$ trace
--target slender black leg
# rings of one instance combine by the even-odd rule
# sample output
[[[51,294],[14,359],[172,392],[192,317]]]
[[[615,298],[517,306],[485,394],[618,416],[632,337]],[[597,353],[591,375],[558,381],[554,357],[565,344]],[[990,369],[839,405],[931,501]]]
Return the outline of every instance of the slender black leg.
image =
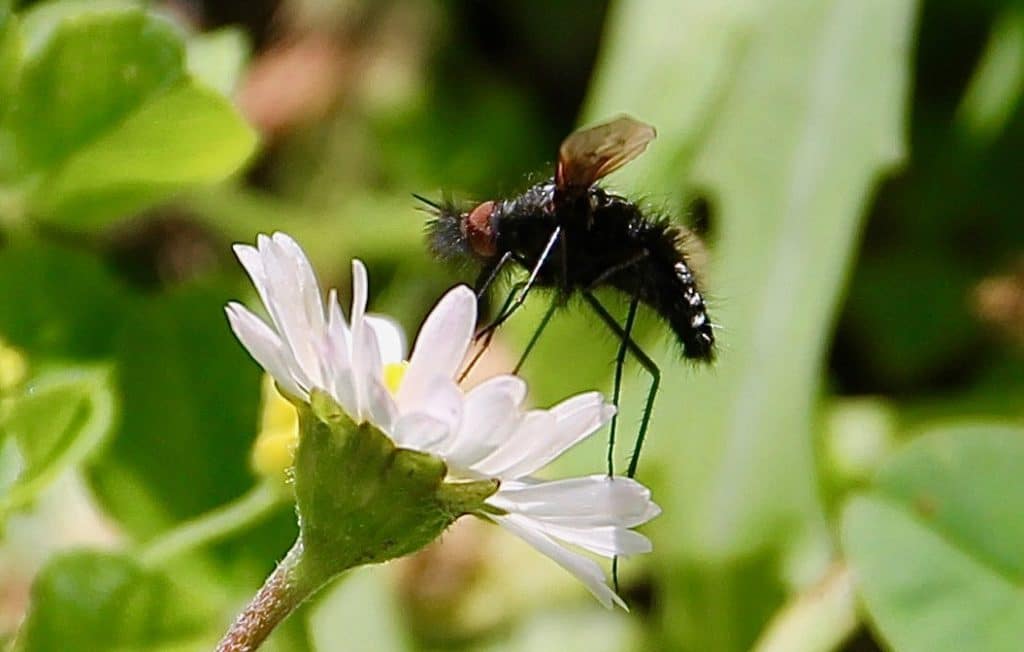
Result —
[[[559,300],[556,298],[551,303],[538,326],[531,337],[525,349],[511,373],[517,374],[521,368],[543,332],[547,326],[553,314],[560,304]]]
[[[476,292],[478,300],[481,299],[496,279],[504,266],[511,258],[511,252],[505,252],[497,262],[482,269],[474,285],[474,291]]]
[[[618,408],[620,400],[622,379],[624,363],[627,350],[627,341],[630,340],[639,301],[638,297],[634,296],[630,304],[624,328],[624,336],[620,341],[620,345],[617,354],[613,390],[613,404]],[[619,414],[617,410],[611,421],[607,457],[608,476],[614,476],[614,454],[616,439],[616,430]]]
[[[632,326],[630,322],[634,315],[635,298],[631,306],[626,330],[619,326],[615,319],[590,292],[583,292],[584,298],[610,330],[617,334],[622,345],[620,351],[627,348],[651,376],[651,383],[639,431],[627,471],[627,477],[631,478],[635,476],[641,450],[649,423],[654,401],[660,382],[660,371],[656,363],[632,340],[628,331]],[[619,588],[618,571],[618,557],[614,557],[612,565],[613,588],[618,592]]]
[[[470,360],[459,376],[458,381],[462,382],[472,369],[486,350],[493,336],[494,331],[492,330],[484,335],[484,341]],[[520,282],[513,285],[500,310],[499,315],[504,313],[509,307],[515,298],[517,294],[524,286],[526,282]]]
[[[643,445],[653,408],[654,401],[660,384],[661,374],[657,365],[631,338],[612,316],[590,292],[583,292],[583,297],[608,328],[616,334],[651,377],[651,382],[638,434],[626,475],[631,478],[635,476],[641,450]]]

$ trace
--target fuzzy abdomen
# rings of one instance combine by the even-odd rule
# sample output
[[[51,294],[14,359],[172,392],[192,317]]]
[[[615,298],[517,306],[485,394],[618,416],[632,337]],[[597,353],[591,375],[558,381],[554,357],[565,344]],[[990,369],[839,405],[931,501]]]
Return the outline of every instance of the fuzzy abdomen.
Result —
[[[682,236],[677,229],[665,223],[645,222],[639,228],[638,239],[644,243],[645,256],[637,262],[634,274],[619,274],[612,280],[614,285],[625,292],[637,294],[642,302],[658,313],[668,324],[682,345],[684,357],[709,362],[713,359],[715,342],[713,328],[698,282],[682,247]]]

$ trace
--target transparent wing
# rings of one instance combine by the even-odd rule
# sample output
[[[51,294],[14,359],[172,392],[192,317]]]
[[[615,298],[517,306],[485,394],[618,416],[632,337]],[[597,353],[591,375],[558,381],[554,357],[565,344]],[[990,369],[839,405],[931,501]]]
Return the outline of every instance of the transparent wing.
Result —
[[[565,139],[560,147],[556,183],[559,189],[584,189],[639,156],[656,136],[656,130],[651,126],[627,116],[621,116],[609,122],[574,132]]]

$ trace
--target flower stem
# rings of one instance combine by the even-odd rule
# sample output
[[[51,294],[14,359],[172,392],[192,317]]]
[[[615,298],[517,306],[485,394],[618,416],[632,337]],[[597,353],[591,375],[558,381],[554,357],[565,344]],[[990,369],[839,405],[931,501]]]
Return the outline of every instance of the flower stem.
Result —
[[[216,652],[250,652],[257,649],[267,638],[278,624],[318,588],[319,584],[304,581],[305,575],[298,570],[302,555],[302,543],[300,538],[231,626],[216,648]]]
[[[235,532],[250,526],[268,515],[283,502],[282,492],[269,481],[259,484],[247,493],[234,501],[184,523],[144,546],[138,552],[138,558],[143,565],[151,567],[159,566],[169,560],[184,553],[220,540]]]

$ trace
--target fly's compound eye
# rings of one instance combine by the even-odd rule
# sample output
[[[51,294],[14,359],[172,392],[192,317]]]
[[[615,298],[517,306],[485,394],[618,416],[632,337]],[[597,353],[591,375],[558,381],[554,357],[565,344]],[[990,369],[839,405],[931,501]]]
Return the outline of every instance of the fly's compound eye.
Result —
[[[495,206],[495,201],[488,201],[478,205],[465,218],[462,225],[463,233],[474,253],[485,258],[493,258],[497,253],[497,245],[491,219]]]

